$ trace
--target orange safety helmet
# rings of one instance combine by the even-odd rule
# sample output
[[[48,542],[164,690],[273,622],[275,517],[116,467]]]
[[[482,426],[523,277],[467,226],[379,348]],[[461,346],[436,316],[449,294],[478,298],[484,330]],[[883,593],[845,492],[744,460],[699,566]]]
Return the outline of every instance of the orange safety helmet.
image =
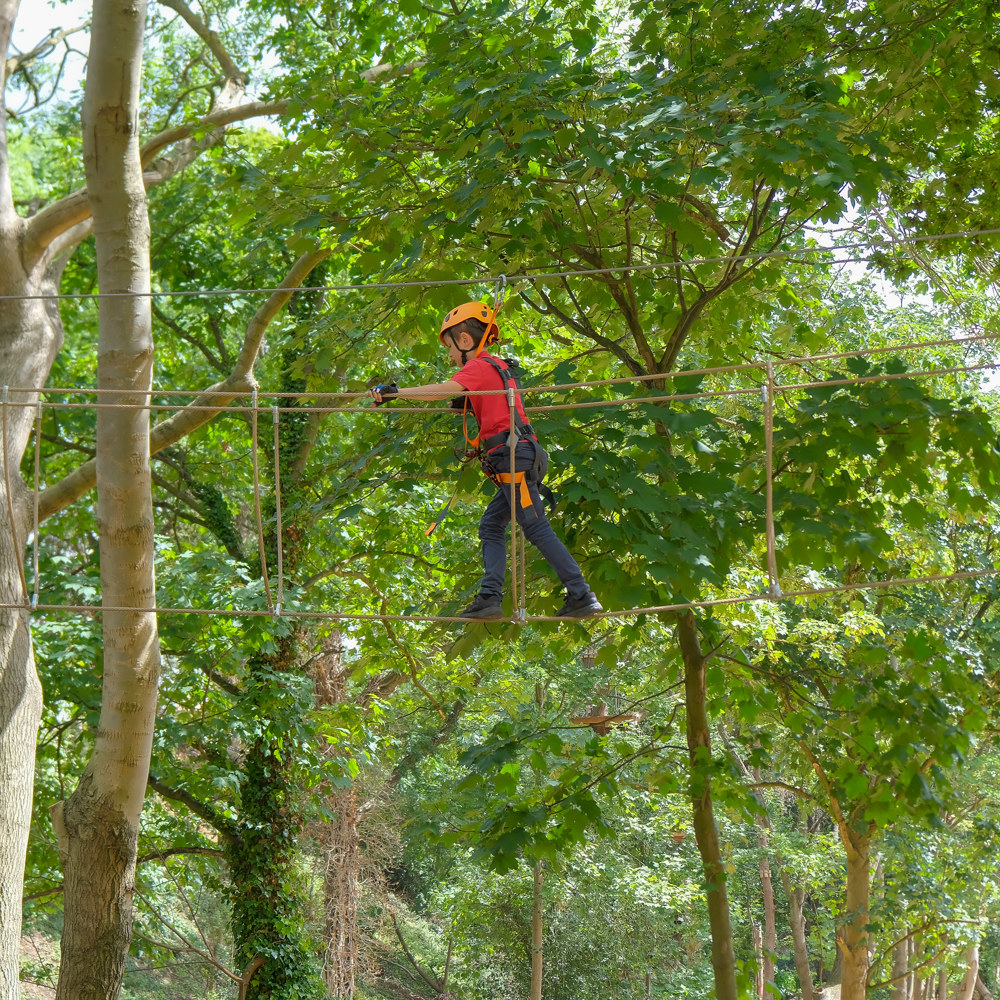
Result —
[[[496,312],[492,310],[483,302],[466,302],[454,308],[448,312],[442,323],[439,339],[444,343],[444,334],[450,328],[455,326],[468,319],[475,319],[484,323],[487,328],[482,343],[477,346],[481,348],[495,344],[499,339],[499,329],[495,320]]]

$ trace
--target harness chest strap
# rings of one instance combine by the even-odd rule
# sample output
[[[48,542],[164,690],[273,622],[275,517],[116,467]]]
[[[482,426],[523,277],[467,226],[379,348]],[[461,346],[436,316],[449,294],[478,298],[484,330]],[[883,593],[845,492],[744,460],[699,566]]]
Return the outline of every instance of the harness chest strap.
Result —
[[[520,380],[508,362],[508,367],[501,366],[493,357],[482,358],[500,375],[504,389],[508,390],[513,384],[514,389],[519,392],[521,388]],[[537,437],[531,425],[523,420],[516,406],[514,410],[514,431],[516,440],[532,439],[537,441]],[[487,452],[508,442],[510,432],[506,431],[491,436],[480,442],[482,448]]]

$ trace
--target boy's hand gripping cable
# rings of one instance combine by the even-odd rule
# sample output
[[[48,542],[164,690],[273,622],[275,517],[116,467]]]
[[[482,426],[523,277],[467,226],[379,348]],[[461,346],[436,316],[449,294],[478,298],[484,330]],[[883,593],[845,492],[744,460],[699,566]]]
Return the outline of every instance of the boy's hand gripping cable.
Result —
[[[377,393],[380,398],[375,400],[371,406],[375,407],[383,405],[392,399],[397,397],[399,393],[399,388],[396,382],[385,384],[378,384],[369,391],[373,393]]]

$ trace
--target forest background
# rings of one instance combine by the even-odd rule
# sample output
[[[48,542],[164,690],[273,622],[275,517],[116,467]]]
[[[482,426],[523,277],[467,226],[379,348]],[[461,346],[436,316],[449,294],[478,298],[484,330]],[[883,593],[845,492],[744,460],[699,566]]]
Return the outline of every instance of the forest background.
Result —
[[[803,995],[837,982],[844,998],[989,1000],[1000,979],[997,886],[996,528],[1000,470],[994,391],[1000,16],[988,2],[724,4],[444,4],[106,3],[17,50],[10,31],[34,12],[0,0],[6,107],[0,138],[0,372],[4,385],[0,550],[0,994],[84,997],[634,997]],[[476,589],[481,476],[461,464],[462,426],[449,408],[368,407],[367,386],[447,377],[436,330],[448,307],[504,289],[503,345],[529,372],[531,417],[552,456],[553,518],[610,614],[581,625],[544,621],[560,603],[556,581],[527,554],[525,621],[471,626],[445,622]],[[65,79],[72,49],[87,54],[85,92]],[[424,531],[456,488],[452,513],[429,539]]]

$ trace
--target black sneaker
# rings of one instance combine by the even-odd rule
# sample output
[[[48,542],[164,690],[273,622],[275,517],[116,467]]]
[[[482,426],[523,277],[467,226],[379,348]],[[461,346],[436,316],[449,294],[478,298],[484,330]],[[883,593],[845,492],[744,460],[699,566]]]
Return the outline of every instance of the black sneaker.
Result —
[[[459,613],[457,617],[482,620],[489,619],[498,619],[502,617],[501,598],[488,596],[480,594],[476,596],[469,606]]]
[[[604,610],[602,606],[593,592],[588,592],[584,597],[575,598],[567,595],[564,604],[556,613],[556,617],[571,618],[583,618],[595,615]]]

